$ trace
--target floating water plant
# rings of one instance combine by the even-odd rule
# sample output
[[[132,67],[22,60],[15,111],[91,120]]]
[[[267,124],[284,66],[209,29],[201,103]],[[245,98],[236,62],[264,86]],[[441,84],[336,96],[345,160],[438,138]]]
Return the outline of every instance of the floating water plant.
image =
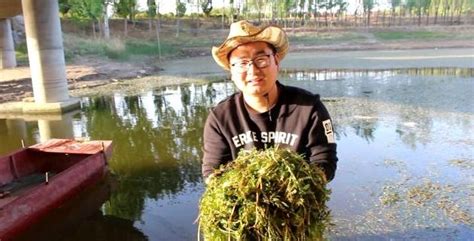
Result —
[[[269,148],[262,151],[241,151],[237,159],[224,166],[214,172],[215,177],[211,178],[200,202],[199,228],[206,241],[235,240],[259,240],[272,241],[283,240],[287,241],[318,240],[322,239],[324,230],[329,224],[329,210],[326,205],[330,192],[326,187],[327,182],[321,169],[306,162],[302,156],[288,150],[280,148]]]

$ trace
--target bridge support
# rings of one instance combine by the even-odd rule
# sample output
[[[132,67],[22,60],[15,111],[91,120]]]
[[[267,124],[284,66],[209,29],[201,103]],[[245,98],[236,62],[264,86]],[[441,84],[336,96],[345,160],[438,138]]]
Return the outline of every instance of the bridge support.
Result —
[[[9,19],[0,19],[0,69],[11,68],[16,67],[17,64],[16,59],[14,46],[11,27],[11,24]]]
[[[47,112],[64,112],[79,107],[79,101],[69,98],[68,88],[66,76],[64,54],[60,21],[58,14],[58,0],[21,0],[25,24],[25,29],[32,82],[34,99],[34,104],[30,103],[27,107],[22,110],[29,113],[34,112],[42,113]]]

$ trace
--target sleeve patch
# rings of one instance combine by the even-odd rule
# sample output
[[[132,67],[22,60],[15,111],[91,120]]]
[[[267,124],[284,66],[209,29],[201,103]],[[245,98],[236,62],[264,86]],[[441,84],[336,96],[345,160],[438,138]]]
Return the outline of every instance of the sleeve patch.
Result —
[[[335,143],[335,140],[333,130],[332,124],[330,119],[328,119],[322,122],[325,132],[325,134],[327,138],[328,143]]]

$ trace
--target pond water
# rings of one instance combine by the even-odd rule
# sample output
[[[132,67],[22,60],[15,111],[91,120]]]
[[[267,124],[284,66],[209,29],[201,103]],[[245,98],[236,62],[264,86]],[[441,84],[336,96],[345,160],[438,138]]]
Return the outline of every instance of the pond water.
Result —
[[[474,236],[473,198],[474,194],[474,102],[472,98],[474,87],[474,69],[412,69],[369,71],[326,70],[322,71],[284,71],[280,79],[282,83],[301,87],[321,95],[334,121],[338,147],[339,164],[335,179],[328,185],[333,191],[328,205],[332,211],[333,227],[326,233],[330,240],[380,240],[403,239],[432,240],[469,240]],[[73,240],[151,240],[176,241],[197,239],[198,201],[204,189],[202,181],[200,163],[203,127],[209,108],[235,91],[230,80],[205,84],[194,84],[154,89],[134,96],[120,95],[82,98],[82,110],[60,116],[43,118],[29,117],[22,119],[0,119],[0,154],[5,154],[20,147],[22,139],[28,145],[53,137],[68,137],[98,139],[110,139],[114,141],[114,152],[109,164],[112,175],[107,181],[82,194],[59,209],[43,222],[24,234],[19,240]]]

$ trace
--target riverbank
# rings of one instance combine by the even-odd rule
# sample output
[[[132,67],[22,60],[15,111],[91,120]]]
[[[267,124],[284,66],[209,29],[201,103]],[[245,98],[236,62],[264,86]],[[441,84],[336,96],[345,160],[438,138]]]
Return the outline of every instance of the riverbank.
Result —
[[[282,61],[282,71],[293,71],[304,70],[308,71],[329,70],[381,70],[415,68],[438,68],[442,67],[461,68],[474,68],[474,48],[458,48],[454,49],[381,50],[349,51],[319,51],[297,52],[289,53],[286,58]],[[198,82],[207,82],[215,80],[221,80],[227,77],[228,73],[215,64],[211,56],[204,56],[191,58],[172,60],[161,64],[163,69],[158,75],[127,79],[116,81],[104,81],[102,86],[75,88],[70,91],[71,95],[76,97],[96,95],[109,95],[118,92],[129,94],[134,94],[146,90],[162,86]]]
[[[421,41],[400,40],[402,41],[363,42],[314,45],[307,45],[301,44],[294,46],[282,64],[282,69],[385,69],[423,67],[449,67],[474,68],[474,41],[466,40],[445,40]],[[208,49],[198,48],[188,57],[176,57],[158,61],[155,57],[144,56],[127,62],[91,56],[76,56],[72,62],[67,65],[67,78],[71,96],[77,97],[81,96],[109,94],[118,91],[135,92],[156,87],[211,80],[228,75],[215,64]],[[23,66],[19,68],[0,70],[0,103],[26,101],[32,101],[31,75],[28,66]]]

